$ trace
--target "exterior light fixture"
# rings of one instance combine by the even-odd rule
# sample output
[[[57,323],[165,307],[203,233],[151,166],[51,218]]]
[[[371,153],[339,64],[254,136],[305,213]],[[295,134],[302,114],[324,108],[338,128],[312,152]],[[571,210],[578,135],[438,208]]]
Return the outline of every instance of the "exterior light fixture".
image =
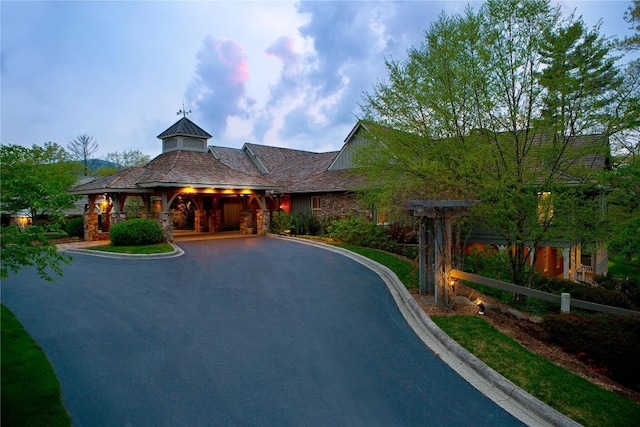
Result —
[[[485,306],[481,299],[477,298],[479,299],[476,299],[475,303],[478,307],[478,314],[483,315],[485,314]]]

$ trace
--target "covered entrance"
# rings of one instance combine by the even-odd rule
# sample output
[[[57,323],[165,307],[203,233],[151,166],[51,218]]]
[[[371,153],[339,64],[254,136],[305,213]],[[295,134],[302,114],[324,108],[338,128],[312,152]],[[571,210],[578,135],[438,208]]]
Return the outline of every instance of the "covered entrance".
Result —
[[[280,193],[280,186],[273,183],[258,173],[243,173],[224,164],[208,149],[207,141],[212,136],[184,117],[158,136],[162,140],[163,152],[143,167],[130,168],[74,188],[70,193],[89,196],[89,206],[94,206],[98,197],[103,196],[108,202],[109,209],[105,213],[111,226],[127,219],[128,215],[124,208],[127,196],[138,196],[142,198],[144,208],[137,216],[156,219],[162,228],[165,240],[171,242],[173,238],[173,230],[190,230],[201,233],[217,233],[222,231],[237,230],[244,234],[266,234],[270,224],[270,211],[278,207],[273,195]],[[107,230],[98,230],[98,214],[89,209],[85,214],[85,240],[108,239]]]

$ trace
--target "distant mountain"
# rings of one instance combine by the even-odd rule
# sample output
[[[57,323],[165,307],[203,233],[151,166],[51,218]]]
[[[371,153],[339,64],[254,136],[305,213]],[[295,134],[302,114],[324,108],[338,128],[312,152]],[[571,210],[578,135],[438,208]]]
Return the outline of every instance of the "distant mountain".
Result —
[[[90,170],[95,172],[96,171],[101,168],[118,168],[117,164],[112,162],[100,159],[89,159],[87,163]]]

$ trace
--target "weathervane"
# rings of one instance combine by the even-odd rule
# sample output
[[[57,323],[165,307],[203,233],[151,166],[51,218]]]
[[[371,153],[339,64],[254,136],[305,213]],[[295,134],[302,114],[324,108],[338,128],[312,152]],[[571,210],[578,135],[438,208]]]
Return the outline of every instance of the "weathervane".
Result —
[[[185,117],[193,111],[189,110],[185,110],[184,102],[184,98],[182,102],[182,109],[177,112],[177,116],[178,115],[182,114],[184,118],[187,118]]]

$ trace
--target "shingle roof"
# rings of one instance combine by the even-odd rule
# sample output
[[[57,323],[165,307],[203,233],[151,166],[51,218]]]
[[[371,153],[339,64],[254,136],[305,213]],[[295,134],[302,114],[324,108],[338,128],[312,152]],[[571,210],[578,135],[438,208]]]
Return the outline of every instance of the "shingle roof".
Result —
[[[111,175],[100,178],[78,186],[70,190],[71,193],[76,194],[91,194],[117,191],[126,192],[132,192],[139,191],[140,187],[137,186],[137,180],[147,172],[146,167],[131,167],[123,170]]]
[[[159,135],[157,138],[161,139],[165,139],[174,136],[191,136],[199,138],[204,138],[208,139],[213,137],[205,131],[186,117],[183,117]]]
[[[145,166],[146,172],[136,183],[142,187],[173,185],[219,187],[248,188],[275,189],[280,187],[261,176],[246,173],[229,167],[221,162],[211,152],[174,151],[160,154]]]

